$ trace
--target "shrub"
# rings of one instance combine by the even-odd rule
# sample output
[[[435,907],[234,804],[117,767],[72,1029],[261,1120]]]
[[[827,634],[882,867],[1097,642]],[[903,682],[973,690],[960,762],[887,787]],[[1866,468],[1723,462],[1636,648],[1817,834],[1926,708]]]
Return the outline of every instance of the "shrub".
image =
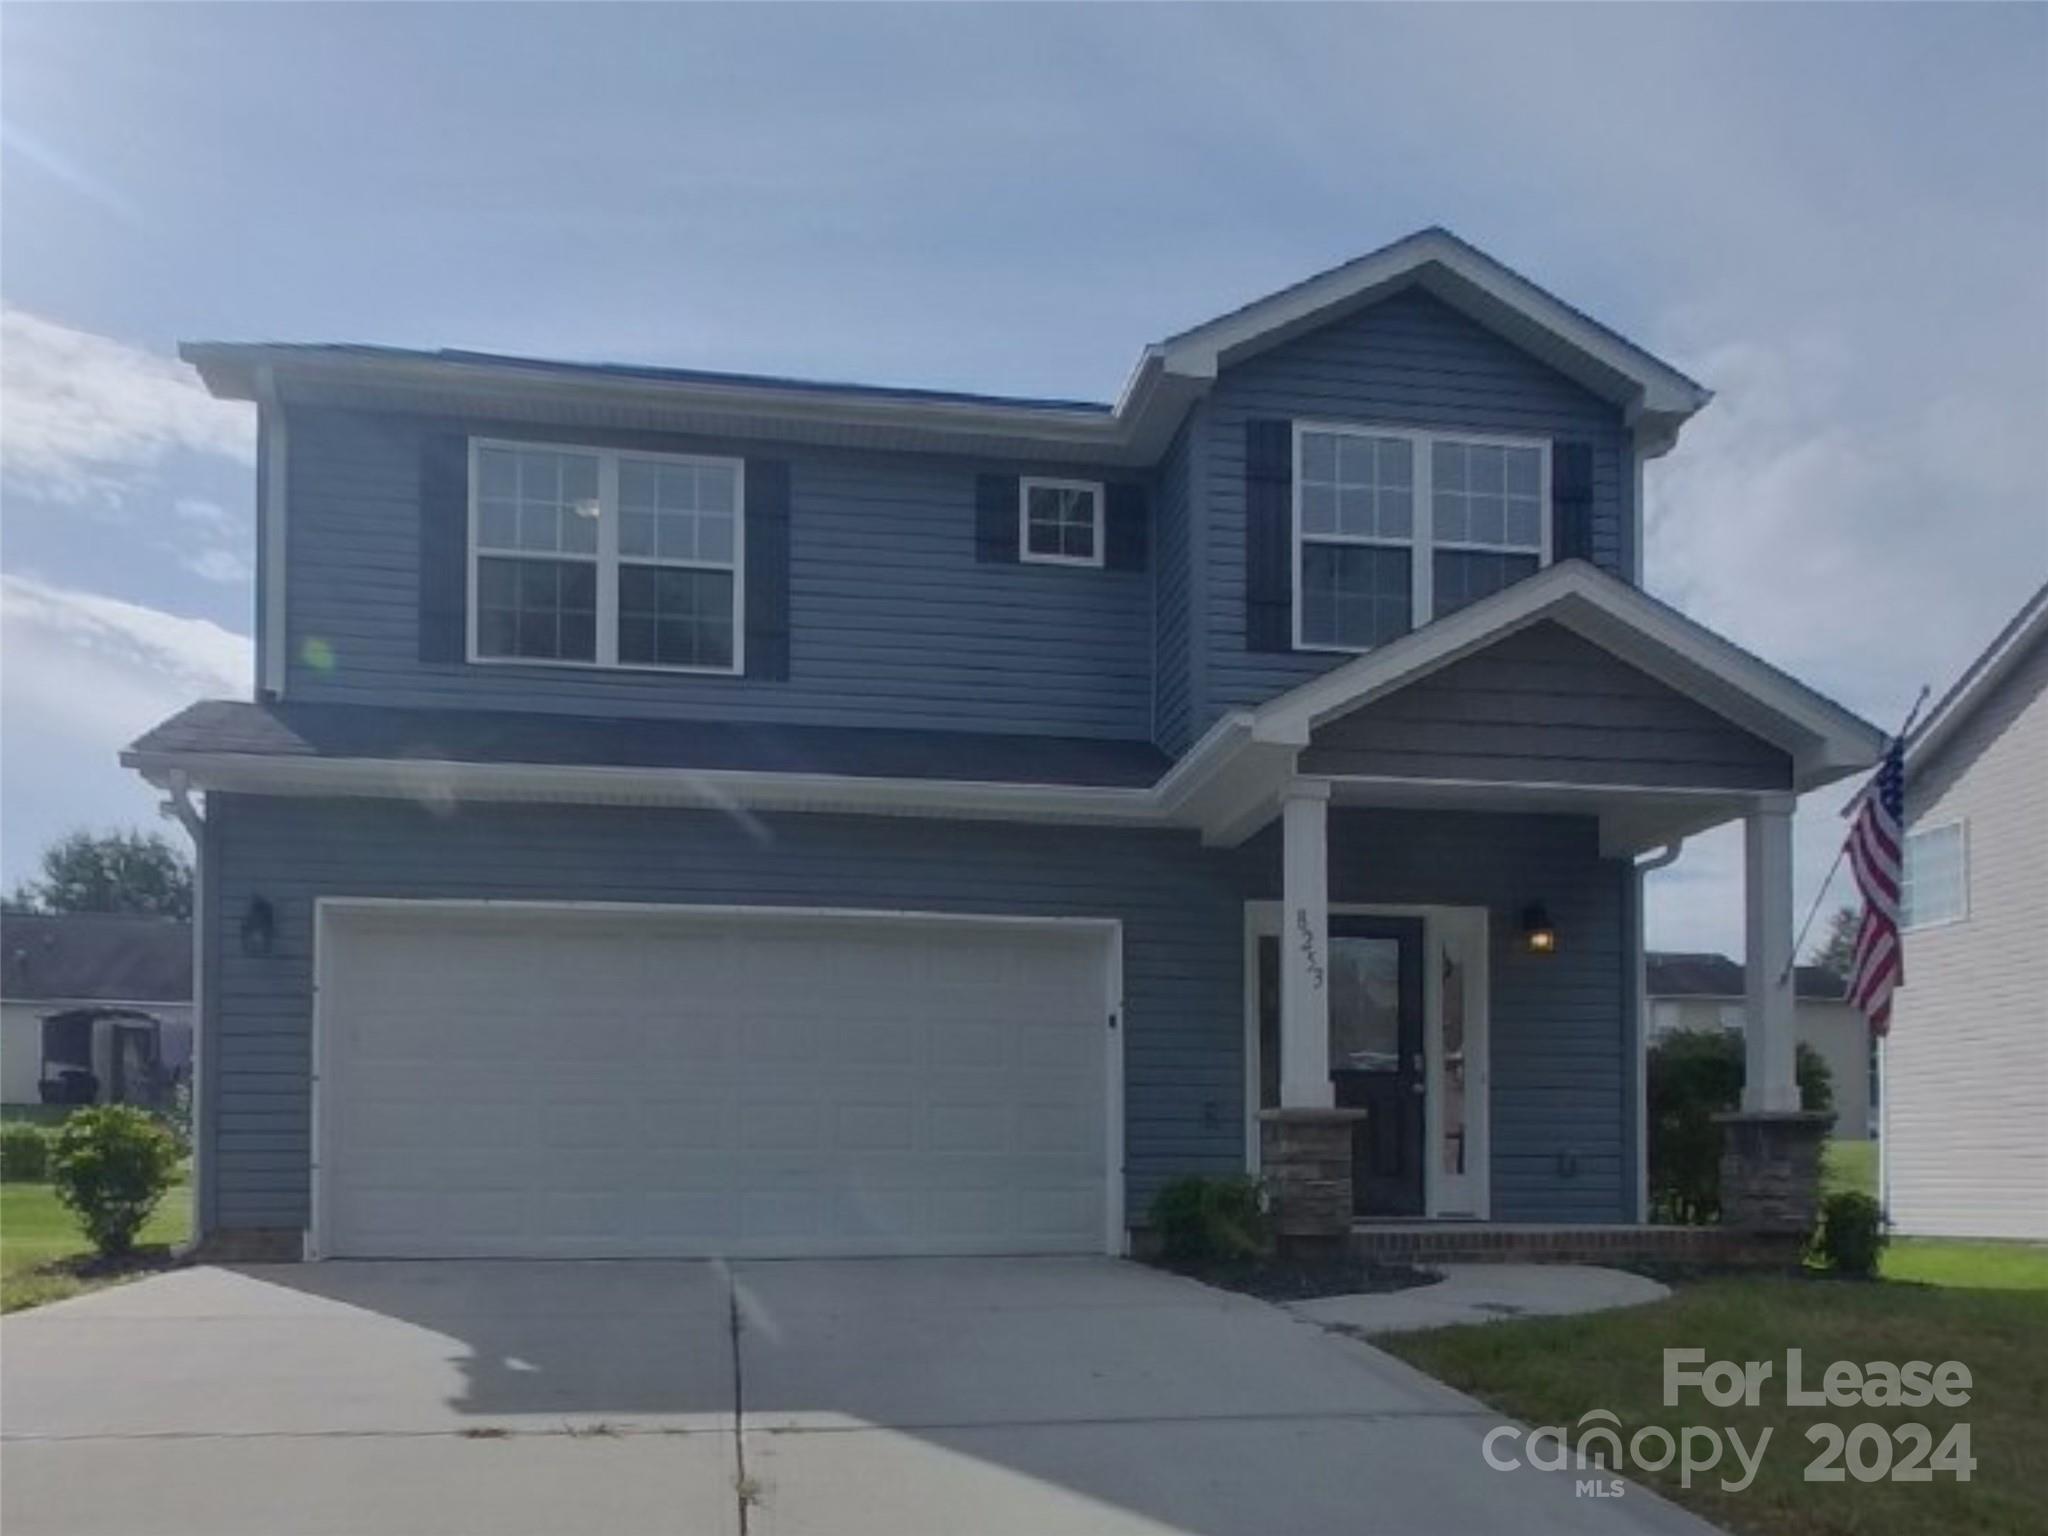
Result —
[[[34,1124],[11,1122],[0,1125],[0,1179],[9,1182],[40,1182],[47,1178],[50,1148],[49,1132]]]
[[[1649,1184],[1653,1216],[1661,1222],[1711,1224],[1720,1214],[1720,1157],[1723,1136],[1712,1116],[1739,1107],[1745,1074],[1743,1037],[1739,1032],[1717,1029],[1686,1029],[1668,1033],[1650,1045],[1647,1062],[1647,1110],[1649,1118]],[[1795,1067],[1803,1109],[1823,1111],[1833,1108],[1832,1077],[1823,1058],[1802,1042],[1796,1048]]]
[[[1172,1262],[1195,1263],[1248,1260],[1266,1253],[1269,1243],[1268,1224],[1258,1181],[1245,1176],[1219,1177],[1183,1176],[1164,1185],[1151,1204],[1151,1221],[1160,1241],[1163,1257]]]
[[[1874,1198],[1859,1192],[1836,1192],[1823,1201],[1813,1243],[1814,1251],[1838,1274],[1867,1278],[1876,1274],[1881,1254],[1888,1241],[1882,1209]]]
[[[51,1156],[52,1178],[58,1200],[75,1214],[84,1233],[102,1256],[117,1257],[132,1251],[136,1234],[172,1184],[179,1156],[175,1138],[145,1112],[124,1105],[83,1109],[72,1115],[54,1137]]]

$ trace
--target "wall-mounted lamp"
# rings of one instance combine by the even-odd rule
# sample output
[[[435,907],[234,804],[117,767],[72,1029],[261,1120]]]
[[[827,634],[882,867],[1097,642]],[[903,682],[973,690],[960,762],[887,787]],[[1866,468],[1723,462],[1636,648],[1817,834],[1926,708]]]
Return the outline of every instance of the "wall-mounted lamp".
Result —
[[[1544,904],[1538,901],[1527,906],[1522,913],[1522,936],[1524,946],[1528,952],[1538,955],[1554,955],[1558,946],[1558,935]]]
[[[239,932],[241,949],[244,955],[257,958],[268,957],[273,951],[275,935],[275,914],[272,904],[262,896],[251,897],[242,919]]]

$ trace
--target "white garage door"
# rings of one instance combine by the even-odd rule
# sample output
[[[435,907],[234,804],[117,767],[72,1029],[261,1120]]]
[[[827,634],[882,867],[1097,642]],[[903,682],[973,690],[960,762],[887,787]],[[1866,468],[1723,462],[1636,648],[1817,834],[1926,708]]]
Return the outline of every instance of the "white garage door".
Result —
[[[333,1256],[666,1256],[1101,1252],[1108,1240],[1109,930],[1105,925],[1009,924],[926,918],[435,907],[324,905],[320,924],[315,1249]]]

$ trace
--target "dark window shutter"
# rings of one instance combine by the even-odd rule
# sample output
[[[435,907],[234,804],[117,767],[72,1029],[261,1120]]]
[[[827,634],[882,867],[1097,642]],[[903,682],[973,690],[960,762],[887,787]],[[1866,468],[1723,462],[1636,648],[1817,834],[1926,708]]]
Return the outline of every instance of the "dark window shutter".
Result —
[[[467,437],[456,434],[430,434],[422,443],[418,577],[418,658],[424,662],[464,662],[467,654],[468,471],[469,449]]]
[[[790,526],[790,467],[785,460],[748,460],[745,467],[745,674],[751,679],[786,680],[790,673],[789,600],[791,549]]]
[[[1552,559],[1592,560],[1593,445],[1582,441],[1557,441],[1552,446]]]
[[[1020,482],[1017,476],[985,474],[977,477],[976,494],[976,559],[983,563],[1016,563],[1019,558]]]
[[[1149,536],[1149,510],[1145,485],[1135,482],[1110,483],[1105,489],[1105,567],[1117,570],[1142,571],[1147,567]]]
[[[1280,652],[1292,650],[1292,423],[1286,420],[1251,420],[1246,423],[1245,466],[1246,547],[1245,562],[1246,646],[1251,651]]]

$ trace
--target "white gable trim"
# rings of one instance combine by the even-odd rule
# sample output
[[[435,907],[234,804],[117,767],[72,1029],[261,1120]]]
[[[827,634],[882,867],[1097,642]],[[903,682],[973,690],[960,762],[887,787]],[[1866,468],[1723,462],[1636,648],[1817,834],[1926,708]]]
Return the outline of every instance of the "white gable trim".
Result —
[[[1884,746],[1881,733],[1860,718],[1683,615],[1580,560],[1558,563],[1484,600],[1351,661],[1259,708],[1251,728],[1255,740],[1306,747],[1313,729],[1540,621],[1557,621],[1615,655],[1791,754],[1798,787],[1802,789],[1872,764]]]
[[[2048,585],[2036,593],[1939,702],[1909,743],[1904,760],[1910,773],[1922,768],[1995,690],[2034,643],[2048,633]]]
[[[1529,280],[1439,227],[1422,231],[1162,342],[1157,351],[1168,373],[1212,379],[1220,369],[1326,323],[1343,312],[1374,302],[1398,287],[1417,280],[1457,307],[1509,334],[1509,338],[1626,408],[1647,450],[1654,454],[1668,449],[1680,424],[1711,400],[1711,392],[1676,369],[1579,312]]]

